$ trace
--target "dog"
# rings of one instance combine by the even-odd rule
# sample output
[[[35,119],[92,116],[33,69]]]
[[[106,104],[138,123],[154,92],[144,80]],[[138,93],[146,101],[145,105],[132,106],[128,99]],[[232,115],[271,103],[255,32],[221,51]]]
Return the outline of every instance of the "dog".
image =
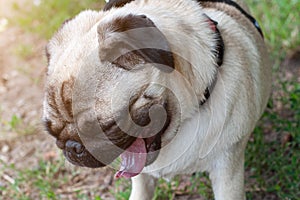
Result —
[[[110,0],[101,11],[83,11],[74,18],[66,21],[48,43],[46,50],[48,61],[47,76],[43,109],[43,121],[48,132],[56,138],[56,143],[70,162],[80,166],[94,168],[108,166],[117,166],[116,178],[132,178],[131,200],[152,199],[158,178],[169,179],[178,174],[190,174],[201,171],[208,171],[216,200],[234,200],[245,199],[244,182],[244,158],[245,148],[250,135],[266,106],[269,97],[271,85],[271,68],[261,29],[242,1],[224,0]]]

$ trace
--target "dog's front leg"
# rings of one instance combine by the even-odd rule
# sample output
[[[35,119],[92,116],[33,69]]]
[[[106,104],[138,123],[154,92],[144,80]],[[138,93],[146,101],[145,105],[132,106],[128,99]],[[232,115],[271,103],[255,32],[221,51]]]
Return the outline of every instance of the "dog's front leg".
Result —
[[[220,156],[214,164],[214,168],[210,172],[210,177],[212,184],[215,200],[246,200],[244,188],[244,147],[241,148],[236,148],[231,152],[225,152],[218,156]]]
[[[132,200],[151,200],[154,194],[156,185],[157,183],[157,179],[149,175],[145,174],[141,174],[137,176],[132,178],[132,189],[131,194],[129,199]]]

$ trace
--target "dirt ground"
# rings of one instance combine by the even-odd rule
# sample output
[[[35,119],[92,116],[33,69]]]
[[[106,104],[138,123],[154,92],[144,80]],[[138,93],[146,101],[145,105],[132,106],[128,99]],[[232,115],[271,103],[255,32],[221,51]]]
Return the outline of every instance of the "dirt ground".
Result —
[[[12,145],[20,139],[22,140],[27,138],[26,134],[30,134],[30,137],[36,136],[36,139],[51,141],[51,138],[45,138],[45,134],[42,133],[41,118],[43,91],[44,74],[46,67],[46,62],[44,56],[44,48],[46,41],[32,34],[26,33],[19,28],[10,24],[8,19],[12,17],[14,12],[11,10],[13,1],[8,1],[0,0],[0,7],[0,80],[0,141],[2,152],[7,154],[0,154],[2,159],[10,161],[11,159],[15,162],[18,161],[18,154],[9,157],[9,151],[17,151],[25,155],[25,149],[19,151]],[[28,47],[29,55],[22,55],[22,48]],[[35,138],[29,138],[34,142]],[[40,133],[43,138],[39,138]],[[13,124],[14,119],[17,123]]]
[[[40,159],[58,159],[60,154],[55,145],[54,139],[46,134],[43,130],[41,122],[44,75],[46,67],[46,60],[44,54],[44,48],[47,41],[34,34],[24,32],[21,28],[11,25],[6,19],[12,17],[14,13],[11,9],[11,4],[15,1],[21,4],[23,0],[0,0],[0,160],[6,163],[13,163],[17,169],[21,169],[25,166],[34,168]],[[107,169],[93,170],[81,169],[82,174],[75,180],[71,180],[70,185],[60,189],[60,193],[65,193],[66,198],[71,197],[67,195],[79,189],[88,189],[92,187],[99,187],[99,191],[106,195],[106,199],[114,199],[108,191],[111,186],[112,188],[113,176],[112,170]],[[286,78],[300,77],[299,55],[300,49],[298,53],[291,53],[289,57],[285,62],[283,66],[290,66],[283,69],[287,70]],[[31,55],[23,55],[18,50],[21,46],[30,47]],[[1,178],[3,176],[14,178],[14,173],[6,170],[5,174],[0,175],[0,183],[7,180]],[[15,128],[12,119],[19,121]],[[70,166],[70,170],[75,169]]]
[[[11,1],[0,0],[0,161],[8,165],[13,164],[17,170],[25,168],[37,168],[39,164],[39,160],[52,160],[59,159],[61,154],[56,146],[53,138],[46,134],[41,123],[42,109],[44,76],[46,68],[46,59],[44,53],[44,49],[47,41],[36,35],[25,32],[19,27],[12,25],[8,19],[12,18],[16,12],[12,8],[12,4],[16,1],[19,5],[24,6],[24,0],[9,0]],[[113,174],[111,170],[107,169],[96,170],[84,169],[69,166],[66,173],[71,173],[75,170],[77,175],[72,177],[68,184],[62,186],[56,192],[68,199],[75,199],[73,193],[78,190],[85,190],[88,192],[90,188],[98,188],[102,198],[109,199],[114,199],[108,191],[112,184]],[[15,171],[7,169],[6,171],[0,171],[0,186],[12,182],[17,174]],[[24,192],[32,193],[31,188],[25,188]],[[0,199],[5,199],[5,197],[0,195]],[[35,197],[31,193],[30,197]]]

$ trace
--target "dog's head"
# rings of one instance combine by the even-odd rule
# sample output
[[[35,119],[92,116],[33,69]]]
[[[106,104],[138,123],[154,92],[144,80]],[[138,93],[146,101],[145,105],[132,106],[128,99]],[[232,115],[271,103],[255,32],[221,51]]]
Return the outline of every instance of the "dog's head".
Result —
[[[51,40],[47,46],[48,65],[44,104],[44,121],[47,131],[57,139],[57,146],[62,149],[67,159],[74,164],[93,168],[108,165],[121,155],[122,161],[122,172],[118,175],[130,177],[140,172],[145,166],[154,162],[162,146],[172,139],[176,135],[177,126],[194,111],[193,95],[197,95],[197,103],[204,91],[205,83],[195,90],[202,90],[200,95],[190,89],[191,81],[181,77],[187,69],[181,70],[176,66],[185,63],[184,59],[180,60],[176,54],[172,53],[172,45],[166,36],[148,16],[141,14],[129,14],[123,15],[101,12],[85,11],[63,25]]]

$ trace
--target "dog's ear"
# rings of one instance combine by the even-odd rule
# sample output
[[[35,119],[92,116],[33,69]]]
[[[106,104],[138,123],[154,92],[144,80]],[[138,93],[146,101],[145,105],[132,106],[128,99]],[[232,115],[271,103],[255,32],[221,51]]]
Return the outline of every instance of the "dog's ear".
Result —
[[[164,71],[169,72],[174,69],[174,58],[167,40],[163,33],[156,27],[152,20],[144,15],[133,15],[131,14],[126,16],[117,18],[108,23],[103,24],[99,24],[98,28],[99,46],[99,56],[101,61],[107,61],[127,70],[130,70],[139,64],[151,63]]]

